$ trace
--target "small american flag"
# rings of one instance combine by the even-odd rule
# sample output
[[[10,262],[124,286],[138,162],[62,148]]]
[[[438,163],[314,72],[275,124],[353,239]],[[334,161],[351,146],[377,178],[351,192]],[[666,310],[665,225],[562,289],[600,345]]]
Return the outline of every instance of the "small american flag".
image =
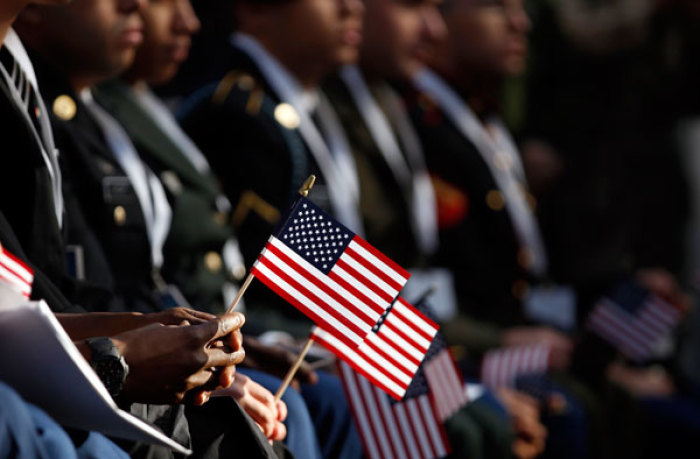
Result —
[[[651,357],[658,343],[678,324],[683,314],[679,309],[668,303],[655,294],[633,281],[623,281],[616,285],[610,295],[604,297],[598,302],[589,316],[585,327],[608,342],[628,357],[640,362]]]
[[[443,422],[450,417],[468,402],[463,378],[447,345],[442,334],[438,333],[434,340],[416,379],[424,375],[432,396],[438,419]]]
[[[514,387],[517,379],[522,376],[543,375],[548,371],[550,358],[550,347],[542,345],[534,345],[530,346],[515,346],[490,350],[484,356],[481,366],[481,381],[487,388],[508,387]]]
[[[20,293],[26,298],[30,297],[32,290],[33,278],[34,280],[33,270],[5,249],[0,244],[0,282],[8,284]]]
[[[368,459],[430,459],[445,457],[450,450],[446,435],[432,403],[425,382],[418,387],[412,384],[412,390],[403,401],[394,402],[381,390],[343,361],[339,364],[339,372]]]
[[[354,349],[348,346],[333,334],[319,327],[313,331],[312,338],[317,342],[333,352],[352,367],[394,398],[400,400],[404,395],[425,356],[438,329],[438,325],[402,298],[400,297],[380,319],[361,345]]]
[[[292,206],[280,229],[271,236],[251,271],[259,280],[309,317],[319,326],[329,330],[348,347],[358,347],[384,312],[392,303],[409,278],[409,273],[331,217],[306,198],[300,197]]]

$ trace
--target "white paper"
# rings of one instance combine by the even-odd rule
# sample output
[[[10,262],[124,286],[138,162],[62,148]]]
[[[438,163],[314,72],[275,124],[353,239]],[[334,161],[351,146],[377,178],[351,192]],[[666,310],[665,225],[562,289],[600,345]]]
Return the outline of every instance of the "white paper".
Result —
[[[170,439],[155,427],[118,408],[99,378],[75,346],[45,302],[40,301],[0,307],[0,379],[6,382],[21,394],[24,399],[42,408],[59,424],[69,427],[100,432],[115,437],[163,445],[183,454],[191,454],[191,451]]]

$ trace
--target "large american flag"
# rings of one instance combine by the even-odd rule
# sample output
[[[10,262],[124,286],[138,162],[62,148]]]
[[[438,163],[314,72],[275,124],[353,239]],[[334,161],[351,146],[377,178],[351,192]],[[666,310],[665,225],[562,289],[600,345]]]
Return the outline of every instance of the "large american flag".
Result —
[[[481,381],[488,388],[507,387],[514,387],[517,379],[523,376],[543,375],[548,371],[551,351],[549,347],[544,345],[533,345],[529,346],[514,346],[490,350],[484,355],[481,365]]]
[[[339,361],[339,372],[368,459],[430,459],[443,457],[449,453],[449,446],[445,432],[430,397],[425,381],[409,393],[404,401],[394,402],[381,390],[375,386],[366,378],[359,374],[347,363]]]
[[[438,325],[402,298],[400,297],[384,314],[359,346],[355,348],[350,347],[333,333],[318,326],[312,333],[312,339],[330,350],[377,386],[399,401],[404,395],[425,356],[438,329]]]
[[[12,254],[6,250],[0,244],[0,282],[8,284],[26,298],[29,298],[31,294],[33,281],[34,277],[32,269]]]
[[[313,320],[317,325],[330,331],[348,347],[358,347],[384,312],[392,303],[408,279],[410,274],[351,231],[328,215],[307,198],[300,197],[292,206],[279,230],[271,236],[251,271],[262,282]]]
[[[611,293],[600,300],[589,315],[586,325],[587,329],[593,332],[608,342],[621,352],[633,360],[642,361],[651,357],[656,347],[663,338],[669,334],[682,318],[682,313],[679,309],[668,303],[655,294],[633,281],[624,281],[617,284]]]

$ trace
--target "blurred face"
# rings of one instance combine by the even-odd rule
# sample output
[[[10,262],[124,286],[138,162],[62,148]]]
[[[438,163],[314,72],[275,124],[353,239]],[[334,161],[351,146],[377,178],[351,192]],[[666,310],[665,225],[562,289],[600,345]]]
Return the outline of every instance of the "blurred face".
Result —
[[[66,7],[45,7],[41,9],[41,23],[43,42],[43,53],[63,69],[72,81],[77,80],[87,85],[95,83],[121,72],[132,63],[137,46],[143,41],[143,26],[139,11],[144,0],[75,0]]]
[[[448,31],[448,41],[454,65],[463,68],[464,71],[499,77],[512,76],[521,73],[524,69],[527,53],[527,34],[530,28],[529,19],[524,9],[523,0],[452,0],[444,16]]]
[[[191,35],[199,30],[200,24],[192,8],[189,0],[151,0],[142,11],[142,15],[144,26],[144,41],[137,51],[134,63],[129,71],[129,77],[134,80],[145,80],[151,84],[161,84],[170,80],[176,73],[181,63],[187,58],[191,42]]]
[[[356,62],[359,52],[359,47],[362,37],[362,17],[364,9],[361,0],[292,0],[269,7],[271,33],[275,34],[275,45],[281,58],[291,67],[298,66],[310,66],[319,69],[314,73],[330,73],[342,65]]]
[[[364,38],[361,55],[361,64],[367,72],[381,78],[390,78],[409,79],[422,66],[427,53],[445,36],[445,26],[441,16],[437,9],[437,0],[366,0]]]

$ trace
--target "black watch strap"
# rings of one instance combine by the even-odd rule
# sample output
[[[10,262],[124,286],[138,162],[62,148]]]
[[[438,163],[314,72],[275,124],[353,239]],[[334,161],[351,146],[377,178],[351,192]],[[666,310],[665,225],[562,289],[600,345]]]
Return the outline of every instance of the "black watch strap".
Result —
[[[114,397],[118,396],[121,392],[129,372],[129,368],[126,362],[119,352],[111,339],[107,337],[93,337],[85,340],[91,350],[90,364],[100,378],[110,394]]]

